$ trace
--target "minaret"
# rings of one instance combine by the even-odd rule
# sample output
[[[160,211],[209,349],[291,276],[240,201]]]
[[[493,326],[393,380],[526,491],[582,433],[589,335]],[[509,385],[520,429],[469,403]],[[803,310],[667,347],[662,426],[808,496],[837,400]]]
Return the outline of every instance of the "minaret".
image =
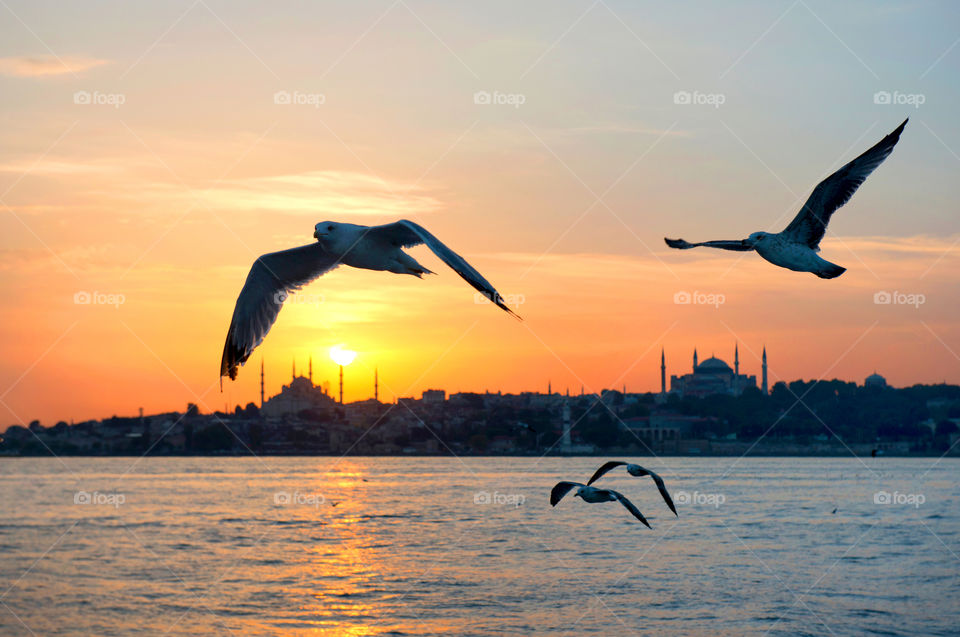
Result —
[[[374,386],[374,400],[379,403],[378,396],[378,371],[375,367]]]
[[[572,445],[570,433],[571,425],[571,413],[569,403],[565,401],[563,406],[562,415],[563,422],[562,425],[563,428],[561,442],[561,451],[570,451]]]
[[[764,345],[762,356],[762,385],[761,390],[763,395],[768,395],[768,373],[767,356],[765,347]]]
[[[550,395],[552,395],[552,385],[550,381],[548,379],[548,390],[547,394]]]
[[[261,362],[260,387],[260,406],[262,410],[264,403],[264,362],[262,357]]]
[[[308,377],[310,381],[311,385],[313,385],[312,374],[312,354],[309,358],[309,363],[308,361],[309,368]]]
[[[296,376],[295,357],[294,356],[292,363],[292,380],[296,378]]]
[[[696,347],[693,354],[693,370],[695,373],[698,363],[698,359]]]
[[[665,355],[663,347],[661,353],[661,369],[660,367],[661,375],[661,394],[666,394],[666,376]]]
[[[735,345],[735,362],[734,369],[735,377],[739,377],[739,363],[738,342]]]

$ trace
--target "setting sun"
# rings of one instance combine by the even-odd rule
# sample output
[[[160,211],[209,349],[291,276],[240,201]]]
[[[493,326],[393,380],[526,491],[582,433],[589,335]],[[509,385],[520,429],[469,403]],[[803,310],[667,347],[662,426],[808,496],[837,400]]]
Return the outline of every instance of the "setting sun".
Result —
[[[329,353],[332,360],[339,365],[346,366],[352,363],[357,358],[357,352],[344,348],[341,343],[330,348]]]

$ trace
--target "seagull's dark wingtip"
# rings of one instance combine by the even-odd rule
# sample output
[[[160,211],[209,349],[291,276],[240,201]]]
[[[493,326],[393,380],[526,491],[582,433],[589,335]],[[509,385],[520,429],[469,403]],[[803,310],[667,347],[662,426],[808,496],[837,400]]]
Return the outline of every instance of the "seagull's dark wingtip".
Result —
[[[904,129],[909,120],[908,116],[897,128],[887,136],[892,139],[893,143],[896,143],[899,139],[900,135]]]
[[[498,294],[496,301],[495,300],[496,305],[518,320],[522,322],[524,320],[519,315],[508,307],[500,296]]]
[[[664,240],[667,246],[677,249],[686,249],[693,246],[689,246],[688,242],[682,239],[671,239],[665,237]]]

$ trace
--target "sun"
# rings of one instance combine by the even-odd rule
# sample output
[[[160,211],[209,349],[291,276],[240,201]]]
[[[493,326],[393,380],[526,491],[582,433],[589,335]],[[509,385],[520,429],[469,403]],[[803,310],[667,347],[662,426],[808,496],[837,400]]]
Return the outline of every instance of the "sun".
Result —
[[[339,365],[346,366],[353,362],[357,356],[357,352],[344,348],[343,344],[338,344],[330,348],[329,353],[332,360]]]

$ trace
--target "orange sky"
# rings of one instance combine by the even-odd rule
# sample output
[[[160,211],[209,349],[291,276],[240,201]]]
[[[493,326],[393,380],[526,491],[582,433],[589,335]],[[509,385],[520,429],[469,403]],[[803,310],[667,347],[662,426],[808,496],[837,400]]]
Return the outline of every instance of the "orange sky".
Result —
[[[370,397],[373,367],[380,369],[381,399],[417,394],[432,386],[454,391],[508,391],[618,387],[647,392],[659,387],[659,351],[666,347],[669,374],[688,372],[692,348],[732,361],[733,343],[741,342],[741,371],[758,375],[760,349],[769,349],[771,379],[836,377],[860,381],[875,369],[895,385],[960,381],[956,201],[960,127],[956,124],[957,10],[941,7],[857,16],[827,4],[792,10],[764,39],[756,40],[784,9],[765,8],[723,19],[707,4],[683,17],[664,9],[642,16],[631,5],[612,2],[585,14],[579,5],[509,8],[495,4],[467,19],[441,5],[326,8],[243,13],[219,4],[137,8],[110,19],[12,2],[0,45],[0,203],[0,423],[67,420],[183,408],[190,401],[208,410],[258,399],[260,356],[266,363],[268,395],[289,380],[292,357],[303,370],[312,353],[315,379],[337,382],[327,349],[340,342],[360,353],[347,372],[346,399]],[[217,389],[220,353],[236,295],[256,255],[310,242],[314,223],[325,219],[374,224],[402,218],[416,219],[474,264],[517,307],[522,323],[491,306],[475,304],[473,290],[422,247],[411,252],[439,275],[425,280],[340,267],[295,296],[237,381]],[[785,226],[816,181],[877,141],[909,114],[911,121],[894,153],[835,217],[821,254],[849,271],[832,282],[778,269],[751,254],[667,250],[661,237],[732,238]],[[922,107],[876,104],[872,95],[885,90],[924,95]],[[675,104],[677,90],[724,95],[722,107]],[[476,91],[524,96],[522,105],[474,103]],[[914,42],[906,57],[879,45],[893,33]],[[923,303],[877,305],[877,292],[899,292]],[[719,304],[676,304],[682,292]],[[308,103],[275,103],[278,90]],[[97,293],[92,304],[75,303],[77,293]],[[711,25],[719,18],[732,22],[722,35]]]

